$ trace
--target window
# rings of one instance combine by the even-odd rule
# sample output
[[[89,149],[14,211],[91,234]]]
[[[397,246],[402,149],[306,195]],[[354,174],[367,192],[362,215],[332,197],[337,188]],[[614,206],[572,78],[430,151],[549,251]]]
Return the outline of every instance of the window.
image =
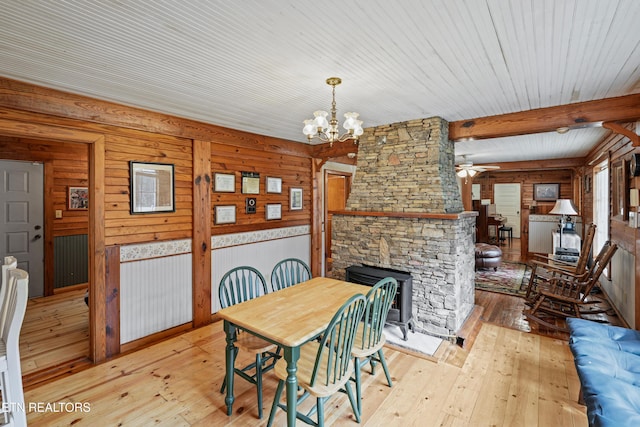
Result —
[[[606,161],[594,167],[593,194],[593,216],[594,223],[597,227],[594,238],[593,253],[597,254],[609,237],[609,213],[610,209],[609,194],[609,172]]]

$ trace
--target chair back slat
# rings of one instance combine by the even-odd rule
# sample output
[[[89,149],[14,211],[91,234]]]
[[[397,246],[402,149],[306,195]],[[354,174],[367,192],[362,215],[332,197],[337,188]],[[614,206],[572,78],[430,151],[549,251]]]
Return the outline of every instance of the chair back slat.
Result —
[[[263,276],[257,269],[247,266],[240,266],[229,271],[221,278],[219,289],[219,297],[222,308],[224,308],[246,301],[256,298],[267,293],[266,282]]]
[[[591,254],[592,244],[594,239],[595,233],[597,226],[593,224],[589,224],[581,249],[580,256],[576,265],[576,269],[575,270],[577,274],[580,274],[586,270]]]
[[[271,278],[271,285],[272,291],[280,290],[311,279],[312,277],[311,271],[308,265],[301,260],[296,258],[288,258],[278,262],[272,271]]]
[[[314,386],[317,382],[325,386],[335,384],[342,380],[344,376],[349,374],[352,364],[351,353],[358,327],[366,308],[366,300],[363,295],[359,294],[349,298],[335,314],[322,336],[311,377],[310,385]]]
[[[2,266],[2,283],[0,289],[0,301],[4,301],[4,297],[6,290],[6,285],[9,279],[9,271],[17,268],[17,259],[12,256],[6,256],[4,259],[4,263]],[[0,313],[0,330],[2,330],[4,326],[6,317],[6,312],[2,311]]]
[[[601,275],[611,260],[617,249],[617,245],[607,241],[603,246],[593,263],[584,279],[573,279],[568,277],[562,276],[552,279],[551,285],[554,294],[563,296],[578,300],[582,300],[586,299],[594,287],[598,282]]]
[[[398,285],[397,280],[391,277],[387,277],[377,282],[371,290],[367,294],[367,305],[363,320],[361,343],[363,350],[377,346],[382,338],[384,326],[390,309],[396,294]]]

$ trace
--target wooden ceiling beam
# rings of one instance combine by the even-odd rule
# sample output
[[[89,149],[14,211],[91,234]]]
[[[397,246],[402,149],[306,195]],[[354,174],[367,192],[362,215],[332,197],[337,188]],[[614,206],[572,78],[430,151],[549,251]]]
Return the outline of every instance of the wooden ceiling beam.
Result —
[[[341,158],[345,156],[352,156],[350,158],[354,158],[358,151],[358,145],[353,143],[352,141],[346,141],[344,142],[335,142],[331,147],[329,143],[325,143],[311,146],[311,156],[315,158],[323,159],[327,160]]]
[[[500,166],[500,169],[496,170],[491,170],[483,173],[498,173],[502,171],[506,172],[521,171],[546,170],[555,169],[570,169],[583,166],[585,162],[585,158],[561,158],[557,159],[552,159],[528,161],[512,162],[503,162],[491,163],[491,165]],[[479,167],[484,166],[481,164],[475,164],[473,165]]]
[[[513,113],[449,122],[449,138],[454,141],[505,137],[555,131],[559,128],[579,128],[599,125],[603,122],[628,122],[640,120],[640,94],[624,96],[557,106]]]

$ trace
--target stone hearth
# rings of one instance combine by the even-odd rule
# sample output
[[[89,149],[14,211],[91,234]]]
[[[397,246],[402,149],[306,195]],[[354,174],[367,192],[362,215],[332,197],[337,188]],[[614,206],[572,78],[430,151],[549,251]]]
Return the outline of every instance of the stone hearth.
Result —
[[[474,306],[474,248],[473,235],[476,219],[476,212],[463,212],[462,203],[455,175],[453,142],[448,140],[448,122],[436,117],[428,119],[410,121],[368,129],[360,140],[357,168],[346,210],[333,215],[332,232],[333,277],[344,279],[346,268],[355,264],[397,269],[411,273],[413,277],[413,317],[417,330],[441,336],[454,336]]]

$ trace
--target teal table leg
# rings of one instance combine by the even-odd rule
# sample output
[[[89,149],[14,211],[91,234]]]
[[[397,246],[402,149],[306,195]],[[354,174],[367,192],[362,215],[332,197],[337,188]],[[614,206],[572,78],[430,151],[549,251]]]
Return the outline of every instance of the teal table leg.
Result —
[[[226,374],[226,396],[225,401],[227,408],[227,414],[229,417],[232,413],[232,407],[235,399],[233,394],[234,380],[234,368],[236,349],[234,345],[236,338],[236,328],[226,320],[224,320],[224,328],[226,335],[226,340],[227,344],[225,350]]]
[[[297,364],[300,354],[300,347],[283,347],[284,353],[284,358],[287,363],[287,369],[288,375],[286,381],[287,411],[287,426],[291,427],[296,425],[297,403],[297,393],[298,389],[297,378]]]

